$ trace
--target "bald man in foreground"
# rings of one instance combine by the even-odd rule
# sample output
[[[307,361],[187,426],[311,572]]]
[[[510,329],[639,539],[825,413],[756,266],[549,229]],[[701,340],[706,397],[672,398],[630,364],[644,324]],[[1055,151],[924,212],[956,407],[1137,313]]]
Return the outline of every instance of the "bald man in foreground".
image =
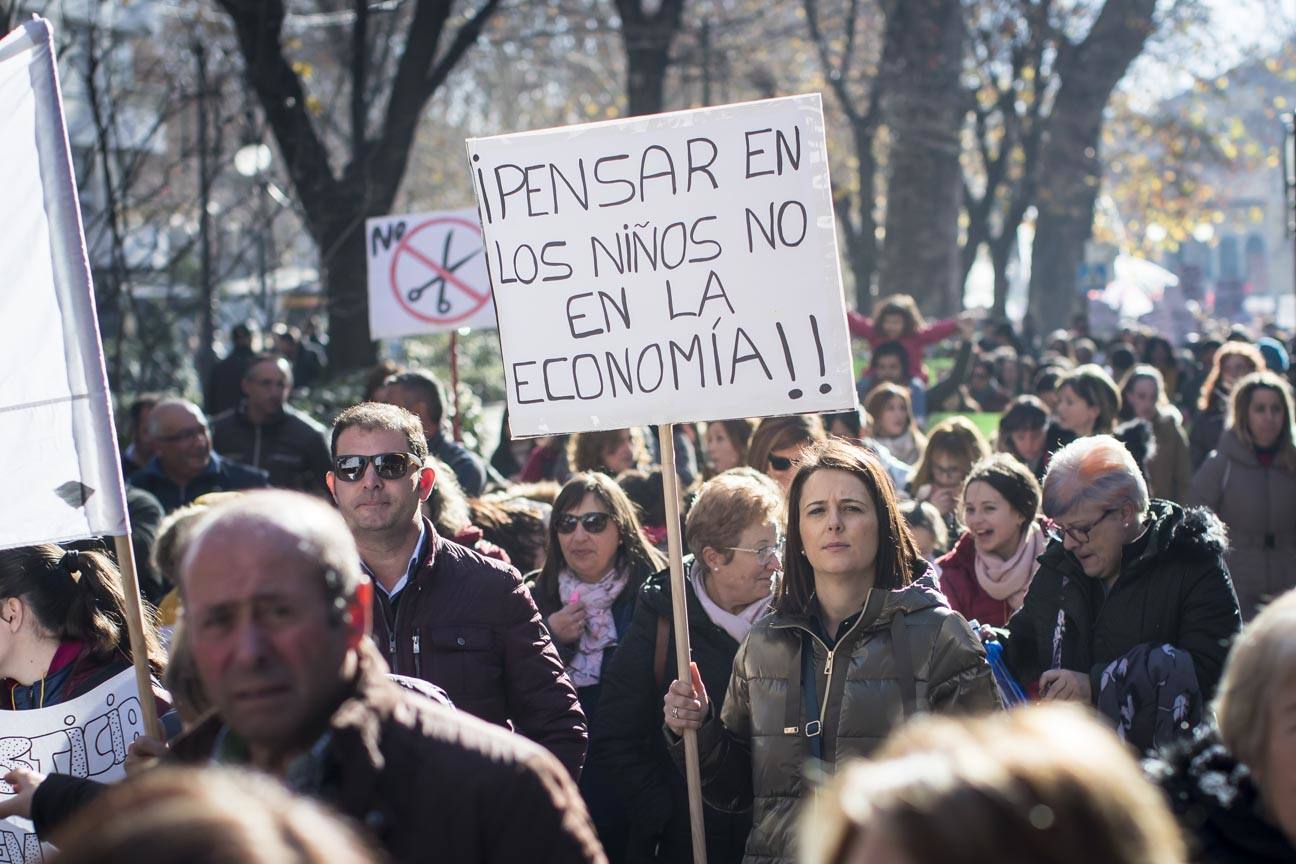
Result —
[[[369,637],[372,584],[362,574],[354,541],[338,513],[317,499],[295,492],[262,490],[213,507],[194,528],[184,554],[180,583],[184,609],[184,632],[201,686],[215,710],[172,742],[169,760],[250,767],[274,775],[296,792],[325,802],[364,828],[393,861],[512,862],[607,864],[580,795],[567,770],[541,745],[404,688],[388,678],[388,667]],[[93,781],[67,777],[43,778],[29,774],[14,780],[25,791],[40,834],[54,830],[95,793]],[[29,815],[10,806],[8,814]]]

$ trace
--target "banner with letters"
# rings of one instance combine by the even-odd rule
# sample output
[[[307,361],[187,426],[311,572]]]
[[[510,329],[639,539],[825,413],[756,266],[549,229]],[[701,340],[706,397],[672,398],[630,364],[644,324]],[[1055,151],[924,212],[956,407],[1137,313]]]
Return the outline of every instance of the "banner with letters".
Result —
[[[500,335],[511,430],[518,437],[708,419],[846,410],[856,405],[834,222],[821,98],[815,94],[469,140],[467,146]]]
[[[23,711],[0,711],[0,777],[17,767],[26,768],[41,774],[60,773],[108,783],[125,777],[124,765],[129,744],[145,733],[134,670],[127,669],[97,688],[72,700],[49,707]],[[28,820],[0,820],[0,862],[19,864],[39,864],[43,859],[41,846]],[[0,801],[12,796],[13,788],[0,781]]]

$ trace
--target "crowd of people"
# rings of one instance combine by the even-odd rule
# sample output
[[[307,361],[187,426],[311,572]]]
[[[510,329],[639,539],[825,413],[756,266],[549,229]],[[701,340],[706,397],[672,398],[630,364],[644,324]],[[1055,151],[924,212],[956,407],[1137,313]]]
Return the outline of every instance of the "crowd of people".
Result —
[[[383,363],[368,379],[364,400],[323,423],[290,406],[294,384],[320,372],[313,350],[295,333],[259,353],[251,330],[236,327],[233,350],[215,369],[202,406],[176,395],[143,395],[128,406],[123,464],[146,613],[146,644],[165,741],[137,738],[120,784],[14,768],[0,814],[27,816],[68,862],[127,860],[145,842],[154,861],[692,861],[683,743],[692,729],[699,749],[708,862],[1210,862],[1296,860],[1296,433],[1286,333],[1206,332],[1177,347],[1160,335],[1129,329],[1100,344],[1082,330],[1058,331],[1033,344],[1006,322],[925,321],[910,297],[891,297],[848,323],[862,343],[857,408],[842,413],[675,424],[691,675],[678,681],[661,452],[654,430],[629,428],[515,441],[505,418],[493,453],[471,453],[448,432],[445,390],[430,372]],[[9,711],[49,707],[85,694],[132,664],[121,575],[109,553],[92,541],[0,551],[0,670]]]

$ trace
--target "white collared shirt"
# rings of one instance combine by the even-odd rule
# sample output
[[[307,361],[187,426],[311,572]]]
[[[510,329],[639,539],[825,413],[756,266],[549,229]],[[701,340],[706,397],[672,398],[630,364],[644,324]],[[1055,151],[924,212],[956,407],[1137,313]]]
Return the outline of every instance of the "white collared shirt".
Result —
[[[361,560],[361,566],[365,573],[369,575],[376,589],[384,594],[389,601],[393,600],[408,584],[424,552],[428,538],[427,525],[421,517],[419,523],[419,537],[404,574],[391,591],[387,591],[365,563]]]

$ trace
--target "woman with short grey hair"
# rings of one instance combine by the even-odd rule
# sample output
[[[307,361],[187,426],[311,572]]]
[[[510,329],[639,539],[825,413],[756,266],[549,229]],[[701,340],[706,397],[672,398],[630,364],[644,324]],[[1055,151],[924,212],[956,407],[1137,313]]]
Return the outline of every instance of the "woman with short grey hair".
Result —
[[[1022,683],[1038,681],[1042,699],[1076,701],[1092,705],[1114,722],[1123,738],[1141,750],[1167,742],[1193,728],[1215,691],[1230,641],[1241,625],[1237,601],[1224,560],[1225,530],[1216,516],[1204,508],[1186,509],[1172,502],[1149,498],[1146,483],[1132,456],[1117,439],[1102,434],[1076,440],[1053,455],[1043,485],[1043,510],[1050,523],[1048,543],[1021,609],[1008,623],[1004,655],[1010,669]]]

